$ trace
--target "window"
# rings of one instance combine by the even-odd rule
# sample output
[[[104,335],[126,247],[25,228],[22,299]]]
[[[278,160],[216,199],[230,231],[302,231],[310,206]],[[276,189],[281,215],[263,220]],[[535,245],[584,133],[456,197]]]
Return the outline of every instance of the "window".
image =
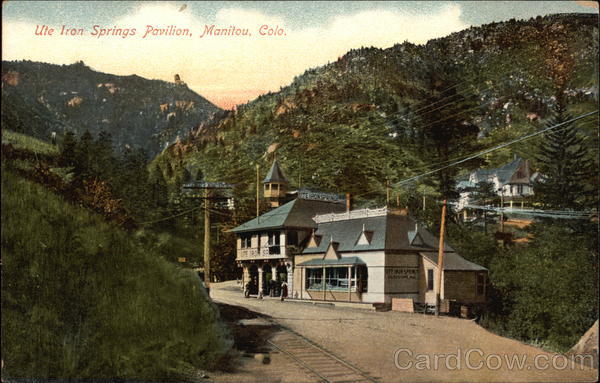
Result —
[[[278,191],[279,189],[279,184],[273,184],[272,186],[272,190],[274,191]]]
[[[335,268],[326,268],[326,290],[342,290],[347,291],[349,282],[348,277],[348,267],[339,267]]]
[[[276,245],[278,246],[280,243],[280,233],[278,232],[269,232],[268,235],[268,244],[269,246]]]
[[[280,233],[278,232],[269,232],[268,235],[268,241],[269,253],[272,254],[280,254]]]
[[[479,274],[477,274],[477,295],[480,296],[484,295],[485,293],[485,282],[486,278],[485,274],[481,273]]]
[[[358,292],[360,293],[367,292],[368,290],[368,270],[366,266],[359,266],[356,268],[356,272],[358,276]]]
[[[518,193],[519,194],[523,194],[523,185],[517,185]]]
[[[428,291],[430,291],[434,289],[434,270],[432,269],[428,269],[427,272],[427,287]]]
[[[241,236],[241,248],[250,248],[251,246],[251,235],[246,234]]]
[[[329,291],[347,291],[350,283],[350,291],[356,291],[357,281],[357,275],[361,285],[361,292],[365,292],[367,287],[367,277],[366,268],[362,267],[357,270],[356,267],[350,267],[350,274],[348,277],[348,266],[343,267],[335,267],[325,268],[325,289]],[[308,268],[306,270],[305,279],[306,289],[317,290],[322,290],[324,286],[322,285],[323,273],[323,268]]]
[[[307,268],[305,276],[306,276],[306,289],[311,290],[322,290],[322,268]]]

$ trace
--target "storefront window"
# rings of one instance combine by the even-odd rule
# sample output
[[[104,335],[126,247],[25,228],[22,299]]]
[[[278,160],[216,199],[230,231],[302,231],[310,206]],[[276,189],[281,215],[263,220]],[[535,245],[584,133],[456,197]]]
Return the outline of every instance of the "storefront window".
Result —
[[[322,290],[322,268],[306,268],[306,289],[313,290],[317,290],[315,289]]]
[[[340,267],[338,268],[326,268],[326,281],[327,285],[326,286],[327,290],[348,290],[348,267]]]
[[[350,276],[348,273],[349,269],[347,265],[340,267],[326,267],[324,279],[326,284],[324,288],[328,291],[348,291],[349,285],[351,291],[357,291],[357,285],[360,284],[360,291],[365,292],[367,288],[367,281],[368,277],[365,267],[359,267],[358,269],[354,266],[350,268]],[[323,290],[323,268],[306,268],[305,279],[306,288],[314,290]]]

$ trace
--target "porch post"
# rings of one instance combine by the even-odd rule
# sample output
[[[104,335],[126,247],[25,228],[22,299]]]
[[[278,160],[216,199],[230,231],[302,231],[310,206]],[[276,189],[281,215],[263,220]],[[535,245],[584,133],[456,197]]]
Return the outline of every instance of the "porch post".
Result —
[[[263,267],[262,265],[258,267],[258,294],[260,299],[263,295],[264,291],[263,292],[263,288],[264,272]]]
[[[292,262],[294,261],[289,261],[289,268],[288,265],[284,260],[283,265],[285,266],[287,274],[287,283],[289,295],[291,297],[293,297],[294,281],[294,268]]]
[[[300,299],[303,299],[303,291],[306,287],[305,280],[305,274],[304,267],[301,267],[300,270]]]
[[[248,271],[248,267],[244,265],[241,267],[243,268],[242,277],[242,285],[241,287],[242,291],[245,291],[246,279],[246,275]]]
[[[325,291],[326,285],[326,279],[325,268],[323,265],[322,270],[322,282],[323,298],[324,302],[326,298],[326,289]]]
[[[348,300],[350,303],[351,299],[351,280],[352,282],[351,276],[351,272],[352,266],[348,266]]]

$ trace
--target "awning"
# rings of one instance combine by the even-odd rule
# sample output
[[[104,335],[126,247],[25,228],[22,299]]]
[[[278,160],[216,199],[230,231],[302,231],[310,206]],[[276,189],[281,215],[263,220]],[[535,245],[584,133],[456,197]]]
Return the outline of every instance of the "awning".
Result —
[[[344,257],[337,259],[314,259],[297,264],[296,266],[300,267],[311,266],[342,266],[363,265],[367,265],[358,257]]]

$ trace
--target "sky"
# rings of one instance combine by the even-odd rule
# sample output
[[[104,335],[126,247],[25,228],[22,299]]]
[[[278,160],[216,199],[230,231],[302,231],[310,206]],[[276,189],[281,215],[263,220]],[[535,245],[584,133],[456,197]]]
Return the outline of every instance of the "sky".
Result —
[[[321,1],[220,2],[166,1],[27,1],[3,0],[2,25],[2,60],[30,60],[61,64],[70,64],[81,60],[95,70],[120,75],[136,74],[146,78],[172,81],[176,73],[192,89],[220,107],[228,109],[270,91],[277,91],[308,69],[334,61],[351,49],[366,46],[385,48],[407,41],[417,44],[474,26],[513,18],[526,19],[540,15],[576,12],[599,13],[596,1],[458,1],[341,2]],[[170,26],[189,31],[178,36],[154,35]],[[230,30],[231,26],[242,31],[247,29],[249,35],[217,35],[215,30]],[[84,33],[75,35],[61,34],[63,26]],[[42,34],[44,26],[55,29],[52,35]],[[102,28],[108,35],[98,36]],[[212,34],[205,31],[213,25]]]

